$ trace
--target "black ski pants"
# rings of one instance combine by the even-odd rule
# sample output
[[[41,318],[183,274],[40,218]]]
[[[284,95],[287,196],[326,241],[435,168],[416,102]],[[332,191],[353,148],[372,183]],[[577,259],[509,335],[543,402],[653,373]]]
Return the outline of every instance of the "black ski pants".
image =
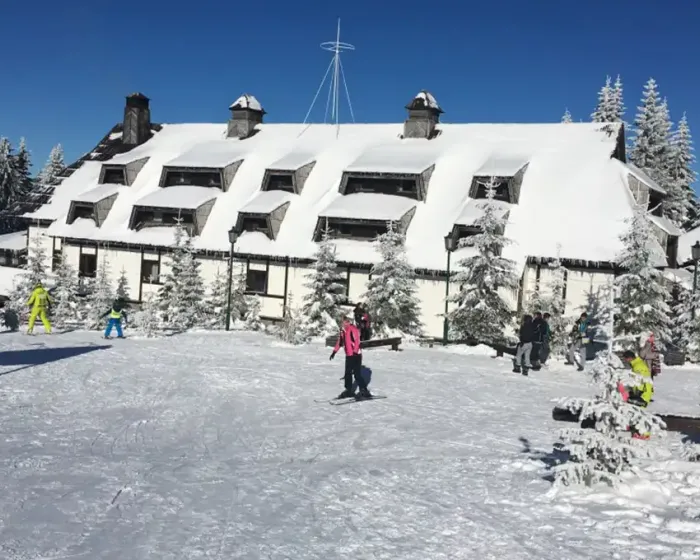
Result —
[[[353,377],[356,382],[361,392],[367,391],[367,387],[364,380],[360,374],[361,373],[362,359],[362,354],[357,354],[359,355],[346,356],[345,361],[345,368],[344,383],[346,391],[351,391],[353,384]]]

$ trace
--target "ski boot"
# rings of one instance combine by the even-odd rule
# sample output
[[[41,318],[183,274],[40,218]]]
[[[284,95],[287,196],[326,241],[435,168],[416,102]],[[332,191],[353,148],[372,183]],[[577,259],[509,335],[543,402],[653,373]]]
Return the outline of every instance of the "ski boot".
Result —
[[[364,389],[364,390],[360,389],[359,394],[355,395],[355,399],[358,400],[362,400],[374,398],[368,389]]]
[[[336,400],[351,398],[355,398],[355,393],[350,390],[345,389],[337,398],[336,396]]]

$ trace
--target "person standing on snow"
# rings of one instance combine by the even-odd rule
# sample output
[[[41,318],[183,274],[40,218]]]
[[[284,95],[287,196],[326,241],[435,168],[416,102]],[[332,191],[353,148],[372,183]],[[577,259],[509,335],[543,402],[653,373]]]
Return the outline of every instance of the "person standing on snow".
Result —
[[[335,346],[330,356],[332,361],[342,345],[346,354],[345,365],[344,383],[345,389],[337,398],[339,399],[355,397],[353,389],[353,377],[359,387],[359,398],[372,398],[361,372],[362,364],[361,343],[359,330],[346,315],[342,320],[342,328]]]
[[[44,288],[41,282],[38,282],[30,296],[27,305],[32,307],[30,313],[28,324],[28,329],[27,334],[33,334],[33,329],[37,316],[39,316],[42,322],[44,329],[47,334],[51,334],[51,325],[46,315],[47,308],[52,301],[52,299]]]
[[[103,318],[109,315],[109,320],[104,335],[105,338],[110,338],[112,328],[116,328],[118,338],[124,338],[122,328],[122,316],[126,321],[127,317],[125,309],[124,310],[125,304],[123,298],[118,298],[113,303],[111,308],[100,317]]]
[[[580,362],[577,371],[584,371],[587,358],[587,349],[589,342],[589,334],[590,322],[586,313],[584,311],[574,325],[570,334],[571,340],[569,347],[568,363],[575,365],[576,363],[575,357],[577,352],[579,355]]]
[[[544,325],[544,334],[542,340],[542,344],[540,356],[541,363],[544,367],[549,357],[550,351],[551,329],[549,322],[551,315],[548,313],[544,313],[543,317]]]
[[[638,356],[645,361],[651,375],[652,379],[661,373],[661,365],[660,356],[655,343],[654,333],[652,333],[647,337],[644,335],[640,336],[640,344],[641,348]]]
[[[538,372],[541,368],[541,354],[544,338],[546,331],[546,324],[540,311],[537,311],[532,323],[533,333],[532,349],[530,358],[532,363],[532,369]]]
[[[522,374],[526,376],[531,366],[530,358],[532,350],[534,334],[533,325],[533,320],[531,315],[524,315],[522,323],[519,332],[519,343],[514,360],[514,373],[520,373],[522,364]]]

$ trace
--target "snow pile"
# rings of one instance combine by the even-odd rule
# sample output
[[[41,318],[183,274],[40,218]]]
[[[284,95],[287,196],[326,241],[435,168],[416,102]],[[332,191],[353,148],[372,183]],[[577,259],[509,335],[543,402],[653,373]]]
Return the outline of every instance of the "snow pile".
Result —
[[[136,202],[137,206],[168,208],[177,209],[196,209],[203,204],[216,198],[220,193],[219,189],[197,186],[172,186],[161,188]]]

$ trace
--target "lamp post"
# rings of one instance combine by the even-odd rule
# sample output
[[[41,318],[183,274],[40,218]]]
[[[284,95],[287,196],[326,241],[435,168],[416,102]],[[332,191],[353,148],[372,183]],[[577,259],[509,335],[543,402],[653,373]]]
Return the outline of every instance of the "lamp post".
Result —
[[[447,345],[449,328],[448,313],[448,303],[450,282],[451,254],[456,248],[456,237],[450,232],[444,237],[445,249],[447,254],[446,269],[445,310],[444,311],[443,334],[443,345]]]
[[[698,268],[698,261],[700,261],[700,241],[696,241],[696,242],[691,248],[691,256],[694,263],[693,289],[693,301],[694,301],[697,288]],[[695,305],[693,305],[692,310],[692,318],[695,319]]]
[[[232,288],[233,264],[234,246],[239,234],[237,233],[233,227],[228,233],[230,247],[228,273],[228,288],[227,299],[226,322],[226,330],[229,331],[230,329],[231,318]]]

